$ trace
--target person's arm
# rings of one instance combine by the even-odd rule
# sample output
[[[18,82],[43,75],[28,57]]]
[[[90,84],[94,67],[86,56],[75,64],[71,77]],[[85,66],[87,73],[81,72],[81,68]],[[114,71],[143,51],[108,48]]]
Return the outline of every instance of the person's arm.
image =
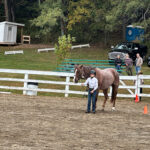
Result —
[[[137,57],[134,62],[135,62],[135,66],[137,66]]]
[[[139,65],[141,66],[143,64],[143,60],[144,59],[140,58],[140,62]]]
[[[142,78],[142,84],[144,84],[144,80]]]
[[[85,82],[80,85],[84,86],[87,86],[89,82],[89,77]]]
[[[117,59],[115,59],[114,61],[115,67],[117,64]]]
[[[127,65],[126,58],[125,60],[124,58],[124,62],[127,67]]]
[[[120,67],[122,64],[122,60],[120,58]]]

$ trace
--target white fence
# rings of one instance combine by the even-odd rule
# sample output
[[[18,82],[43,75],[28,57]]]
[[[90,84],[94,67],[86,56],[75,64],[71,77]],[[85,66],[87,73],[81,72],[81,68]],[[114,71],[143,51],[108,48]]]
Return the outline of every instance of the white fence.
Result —
[[[77,84],[72,82],[73,76],[74,78],[74,73],[55,72],[42,71],[24,70],[5,69],[0,69],[0,73],[5,73],[5,77],[7,73],[8,74],[23,74],[24,76],[24,78],[12,78],[0,77],[0,81],[13,82],[21,82],[25,85],[23,87],[13,86],[5,86],[0,84],[0,89],[11,90],[19,90],[23,91],[23,94],[26,95],[27,93],[27,91],[33,91],[44,92],[63,93],[64,93],[66,98],[70,94],[75,94],[86,95],[87,93],[88,92],[80,91],[70,90],[70,86],[81,86],[81,82]],[[120,76],[120,84],[119,89],[125,89],[127,90],[129,94],[125,94],[124,91],[122,94],[120,93],[116,96],[121,97],[128,97],[130,98],[135,97],[136,94],[138,94],[138,96],[145,97],[150,97],[150,91],[149,94],[143,94],[145,93],[140,94],[140,88],[146,88],[150,89],[150,85],[141,85],[140,82],[141,79],[148,80],[150,79],[150,75],[141,75],[139,76]],[[28,88],[28,82],[35,82],[41,84],[47,84],[64,85],[65,87],[65,89],[46,89],[42,88],[32,89]],[[56,81],[43,80],[31,79],[30,80],[29,75],[35,75],[33,76],[40,75],[43,77],[46,76],[54,76],[60,79],[60,77],[65,77],[65,81],[57,81],[57,78]],[[135,85],[126,85],[124,81],[131,81],[133,84],[133,81],[137,81]],[[109,96],[111,96],[111,87],[110,90]],[[98,95],[103,96],[103,92]]]
[[[4,55],[17,54],[23,54],[25,52],[22,50],[18,50],[16,51],[5,51]]]
[[[54,51],[56,49],[54,48],[46,48],[42,49],[38,49],[37,51],[38,53],[43,52]],[[84,44],[80,45],[76,45],[71,47],[71,49],[80,48],[86,47],[90,47],[90,44]]]
[[[43,52],[54,51],[56,49],[54,48],[45,48],[43,49],[38,49],[38,53]]]
[[[89,47],[90,49],[90,44],[81,44],[83,45],[78,45],[72,46],[72,49],[78,48]]]

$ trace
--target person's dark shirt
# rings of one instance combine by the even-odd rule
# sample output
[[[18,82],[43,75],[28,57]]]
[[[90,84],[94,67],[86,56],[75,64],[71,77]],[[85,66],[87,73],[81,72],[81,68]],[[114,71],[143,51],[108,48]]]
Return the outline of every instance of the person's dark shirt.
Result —
[[[122,60],[120,58],[116,58],[115,61],[115,66],[120,64],[121,66],[122,64]]]

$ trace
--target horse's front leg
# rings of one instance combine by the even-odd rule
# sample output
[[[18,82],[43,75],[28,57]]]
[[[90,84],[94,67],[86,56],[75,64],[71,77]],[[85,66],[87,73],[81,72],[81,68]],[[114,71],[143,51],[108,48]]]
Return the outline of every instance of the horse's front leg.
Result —
[[[104,96],[105,97],[102,107],[102,111],[104,111],[105,105],[108,98],[108,89],[104,89],[106,90],[103,90]]]

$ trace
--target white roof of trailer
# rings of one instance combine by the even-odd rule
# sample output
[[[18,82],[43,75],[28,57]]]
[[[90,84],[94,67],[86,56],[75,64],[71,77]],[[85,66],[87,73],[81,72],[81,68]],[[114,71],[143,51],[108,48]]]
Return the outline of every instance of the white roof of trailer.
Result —
[[[129,27],[134,28],[132,27],[139,28],[144,28],[141,26],[137,26],[130,25],[126,26]]]
[[[143,28],[145,27],[139,26],[135,26],[138,28]]]
[[[26,25],[24,24],[17,23],[5,21],[4,22],[0,22],[0,26],[2,24],[7,24],[11,25],[20,26],[24,27]]]
[[[133,25],[129,25],[126,27],[135,27]]]

